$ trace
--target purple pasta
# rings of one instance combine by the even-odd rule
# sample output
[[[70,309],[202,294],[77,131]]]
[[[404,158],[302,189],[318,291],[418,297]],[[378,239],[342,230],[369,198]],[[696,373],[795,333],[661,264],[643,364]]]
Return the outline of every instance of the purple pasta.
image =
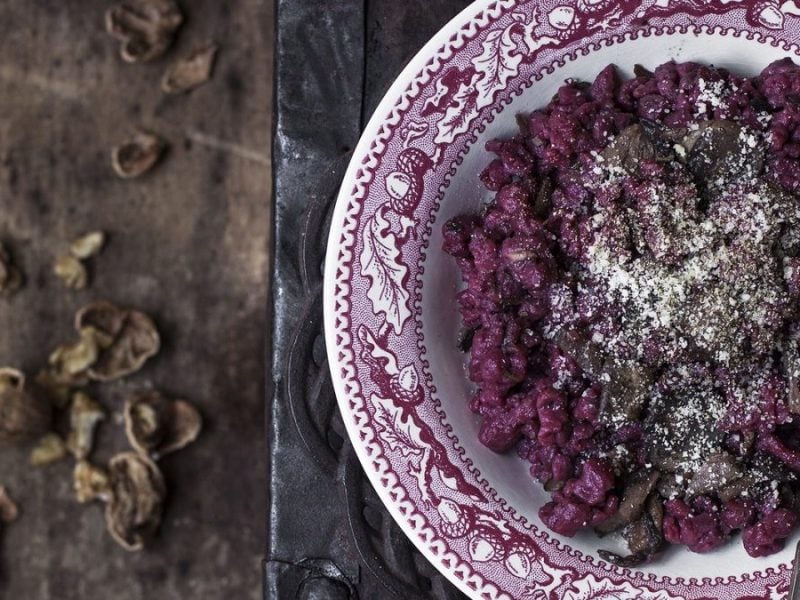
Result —
[[[769,65],[758,75],[749,79],[709,65],[667,62],[651,72],[638,66],[632,78],[623,80],[611,64],[590,84],[570,80],[545,107],[529,113],[516,137],[489,142],[485,149],[495,155],[479,178],[496,196],[479,214],[457,216],[444,224],[444,250],[455,258],[465,285],[457,297],[470,355],[468,373],[476,388],[468,406],[482,418],[480,441],[495,452],[517,451],[552,498],[539,510],[542,521],[556,533],[570,537],[584,528],[621,532],[631,549],[628,557],[603,552],[605,558],[626,566],[653,559],[667,544],[681,544],[698,553],[714,550],[739,531],[748,554],[760,557],[779,551],[797,524],[800,490],[800,198],[800,69],[788,58]]]

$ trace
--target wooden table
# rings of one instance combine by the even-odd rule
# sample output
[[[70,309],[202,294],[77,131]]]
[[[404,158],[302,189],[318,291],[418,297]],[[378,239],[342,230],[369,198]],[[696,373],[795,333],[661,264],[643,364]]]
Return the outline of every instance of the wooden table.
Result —
[[[206,428],[196,443],[161,462],[170,495],[159,537],[144,552],[131,554],[116,545],[106,533],[100,505],[81,506],[73,499],[70,460],[35,470],[27,465],[28,449],[0,451],[0,480],[19,503],[22,517],[0,535],[0,597],[19,600],[260,598],[259,566],[264,544],[265,469],[264,402],[269,228],[272,11],[271,0],[181,0],[187,21],[168,57],[147,65],[128,65],[119,58],[118,43],[103,31],[103,14],[112,1],[68,1],[0,2],[0,239],[8,243],[28,277],[27,287],[10,299],[0,299],[0,363],[35,372],[55,346],[73,339],[72,314],[87,301],[102,297],[152,313],[163,333],[163,351],[138,374],[120,382],[91,389],[111,413],[101,430],[93,460],[102,462],[126,445],[120,424],[122,403],[131,390],[151,386],[194,401],[205,416]],[[170,141],[170,152],[157,168],[139,180],[120,181],[111,170],[109,150],[137,126],[147,127]],[[51,274],[52,262],[77,234],[99,228],[111,235],[107,248],[92,264],[93,282],[88,291],[70,292]],[[221,46],[213,81],[186,96],[165,96],[159,89],[159,80],[169,61],[211,39]]]

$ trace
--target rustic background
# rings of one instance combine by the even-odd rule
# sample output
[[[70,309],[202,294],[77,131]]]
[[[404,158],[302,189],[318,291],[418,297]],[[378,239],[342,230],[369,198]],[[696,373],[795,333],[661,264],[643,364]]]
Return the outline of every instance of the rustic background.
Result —
[[[159,537],[146,551],[132,555],[117,546],[106,533],[100,505],[78,506],[71,491],[71,460],[35,470],[27,466],[28,450],[0,451],[0,481],[20,504],[21,518],[0,534],[0,597],[39,600],[171,598],[260,598],[259,562],[263,554],[265,514],[264,354],[267,311],[272,43],[272,0],[179,0],[187,19],[169,55],[149,65],[126,65],[118,56],[118,43],[104,32],[103,15],[112,0],[34,0],[0,4],[0,240],[8,244],[28,278],[26,287],[10,299],[0,298],[0,362],[34,373],[54,347],[74,338],[71,322],[74,311],[92,298],[105,298],[147,311],[155,317],[164,338],[163,350],[143,371],[123,382],[92,389],[111,414],[101,429],[94,460],[101,462],[126,445],[119,422],[123,399],[130,390],[149,385],[197,403],[207,424],[199,441],[161,461],[170,495]],[[170,141],[169,154],[152,172],[137,180],[120,181],[110,169],[109,150],[137,126],[147,127]],[[86,292],[70,292],[50,273],[53,261],[77,235],[92,229],[105,229],[111,238],[104,252],[92,261],[93,284]],[[212,39],[221,45],[213,80],[187,96],[167,97],[159,91],[159,80],[169,61]]]

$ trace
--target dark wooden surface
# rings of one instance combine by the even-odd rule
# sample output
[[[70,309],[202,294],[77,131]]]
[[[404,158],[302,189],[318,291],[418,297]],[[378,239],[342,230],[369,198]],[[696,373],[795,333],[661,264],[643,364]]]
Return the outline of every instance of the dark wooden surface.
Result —
[[[112,414],[102,429],[95,458],[100,463],[126,444],[119,423],[123,399],[130,390],[150,385],[194,401],[205,415],[206,428],[197,443],[161,461],[170,492],[160,536],[146,551],[132,555],[116,545],[106,533],[100,505],[80,506],[72,498],[70,461],[35,470],[27,466],[27,450],[0,451],[0,480],[20,504],[21,518],[0,535],[0,598],[27,600],[260,598],[259,562],[263,555],[265,518],[264,354],[267,313],[272,5],[271,0],[180,0],[187,20],[170,55],[151,65],[127,65],[119,59],[117,42],[103,32],[103,14],[110,0],[34,0],[0,3],[0,238],[11,246],[29,281],[12,300],[0,299],[0,363],[34,371],[56,345],[72,339],[72,313],[88,300],[101,297],[148,311],[157,321],[164,337],[164,350],[139,373],[125,381],[93,389]],[[110,170],[109,150],[137,125],[163,135],[172,145],[163,163],[140,180],[121,181]],[[77,234],[99,227],[111,235],[107,248],[93,263],[93,285],[84,292],[68,292],[50,273],[53,260]],[[211,39],[222,46],[213,80],[188,96],[168,97],[159,92],[159,80],[169,60]]]

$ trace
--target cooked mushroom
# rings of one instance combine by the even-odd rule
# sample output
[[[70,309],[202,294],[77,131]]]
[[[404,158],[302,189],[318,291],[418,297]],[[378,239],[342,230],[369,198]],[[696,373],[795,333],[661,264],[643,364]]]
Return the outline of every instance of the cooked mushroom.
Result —
[[[73,485],[77,500],[81,503],[86,503],[96,500],[109,501],[111,498],[111,487],[108,473],[103,469],[92,464],[85,460],[79,460],[76,464],[73,473]]]
[[[603,365],[603,358],[600,349],[589,338],[584,331],[577,328],[561,328],[555,334],[554,339],[560,350],[568,356],[578,364],[584,372],[593,377],[599,377],[602,371]]]
[[[125,179],[134,178],[142,175],[154,167],[161,157],[166,149],[166,143],[158,136],[152,133],[139,130],[133,136],[112,150],[112,167],[118,176]]]
[[[88,259],[100,252],[105,242],[106,237],[104,232],[100,231],[94,231],[86,234],[73,241],[70,247],[70,253],[76,258],[82,260]]]
[[[84,265],[75,257],[70,254],[61,256],[57,259],[53,267],[54,274],[61,279],[68,288],[76,290],[82,290],[87,286],[88,280],[88,274]]]
[[[639,418],[642,409],[655,379],[653,372],[635,363],[621,363],[609,360],[603,367],[603,371],[607,376],[607,380],[604,384],[601,394],[600,415],[606,420],[614,422],[635,420]]]
[[[188,92],[208,81],[211,77],[218,48],[217,44],[210,44],[191,53],[187,56],[175,62],[167,71],[162,79],[161,86],[163,91],[170,94],[176,94]]]
[[[130,452],[117,455],[111,459],[109,466],[109,475],[111,494],[105,513],[109,532],[124,548],[130,551],[141,550],[147,540],[153,536],[159,525],[166,491],[163,478],[157,466],[148,458],[140,454]]]
[[[90,326],[103,335],[108,343],[101,347],[98,358],[88,369],[89,376],[94,380],[109,381],[120,378],[135,372],[141,368],[148,358],[156,354],[160,347],[160,337],[153,321],[146,315],[138,311],[122,309],[106,301],[99,301],[88,304],[76,314],[76,327],[79,331]]]
[[[38,438],[49,430],[52,417],[52,409],[50,404],[39,395],[32,392],[25,384],[25,375],[19,371],[11,368],[1,368],[0,373],[0,446],[20,445]]]
[[[41,466],[60,461],[67,455],[67,449],[64,441],[61,436],[56,433],[51,432],[42,437],[32,451],[30,455],[29,461],[32,466]]]
[[[654,143],[654,134],[653,130],[648,131],[640,124],[634,124],[623,129],[619,134],[602,152],[602,156],[605,162],[612,166],[620,168],[629,173],[638,173],[641,162],[660,161],[668,159],[671,155],[664,155],[661,146]]]
[[[147,62],[159,57],[169,48],[172,43],[175,33],[184,20],[178,4],[173,0],[125,0],[119,4],[109,9],[106,14],[106,30],[122,42],[121,55],[126,62]]]
[[[743,476],[742,468],[731,454],[723,452],[710,455],[700,467],[694,473],[686,489],[687,494],[691,496],[717,492],[735,480]]]
[[[18,516],[18,506],[12,501],[4,487],[0,485],[0,523],[5,523],[7,524],[13,522]]]
[[[700,124],[698,129],[690,133],[684,138],[683,145],[687,150],[686,163],[701,191],[718,181],[729,181],[746,176],[754,176],[759,174],[763,168],[764,156],[763,144],[749,140],[754,134],[738,124],[727,120],[710,120]]]
[[[151,455],[156,459],[168,453],[182,448],[195,440],[200,433],[202,422],[199,412],[188,402],[181,400],[172,401],[165,398],[157,391],[147,391],[136,394],[125,403],[125,424],[127,437],[132,447],[141,453]]]
[[[85,459],[91,453],[94,443],[94,437],[96,428],[105,417],[105,410],[96,402],[83,392],[78,392],[73,395],[72,404],[70,410],[70,429],[67,441],[67,447],[77,460]]]
[[[625,489],[617,511],[608,519],[596,528],[599,533],[610,533],[639,519],[645,509],[648,498],[657,485],[661,476],[658,471],[639,471],[632,476],[629,484]]]

